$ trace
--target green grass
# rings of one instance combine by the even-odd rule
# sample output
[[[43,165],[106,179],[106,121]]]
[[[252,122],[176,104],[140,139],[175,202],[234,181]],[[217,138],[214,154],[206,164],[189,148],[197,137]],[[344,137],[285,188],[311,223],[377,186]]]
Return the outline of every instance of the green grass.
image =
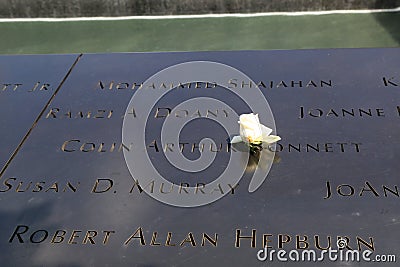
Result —
[[[101,21],[81,22],[24,22],[0,23],[0,30],[2,37],[0,44],[0,54],[11,54],[78,53],[160,51],[235,50],[280,49],[359,47],[398,47],[400,43],[400,13],[363,14],[304,16],[278,16],[243,18],[219,18],[187,19],[153,20]]]

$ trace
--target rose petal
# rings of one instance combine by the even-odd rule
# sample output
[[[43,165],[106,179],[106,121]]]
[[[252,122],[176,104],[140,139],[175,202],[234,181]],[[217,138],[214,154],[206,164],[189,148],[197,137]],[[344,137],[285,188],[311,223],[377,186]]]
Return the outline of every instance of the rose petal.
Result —
[[[243,142],[248,142],[245,129],[243,128],[245,127],[240,126],[240,135]]]
[[[263,138],[268,136],[272,133],[272,129],[269,128],[264,125],[261,124],[262,134]]]
[[[268,143],[266,144],[271,144],[276,142],[282,139],[278,136],[272,135],[268,135],[270,136],[266,136],[265,139],[263,136],[263,142]]]
[[[242,136],[234,136],[231,140],[230,144],[231,143],[232,144],[236,143],[243,142],[243,141],[241,137]]]

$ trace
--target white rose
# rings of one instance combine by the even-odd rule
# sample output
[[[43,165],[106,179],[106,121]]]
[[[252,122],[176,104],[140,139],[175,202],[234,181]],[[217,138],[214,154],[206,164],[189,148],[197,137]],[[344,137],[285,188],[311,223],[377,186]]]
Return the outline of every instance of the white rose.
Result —
[[[240,115],[239,119],[240,131],[240,136],[236,136],[232,139],[231,143],[243,142],[251,144],[258,144],[265,143],[270,144],[281,140],[280,136],[270,135],[273,130],[263,125],[259,121],[258,114],[249,113],[251,114],[244,114]]]
[[[255,115],[251,113],[252,114],[244,114],[240,115],[239,119],[240,131],[240,135],[243,141],[247,143],[261,143],[262,141],[262,137],[263,131],[262,133],[261,125],[259,121],[258,114]]]

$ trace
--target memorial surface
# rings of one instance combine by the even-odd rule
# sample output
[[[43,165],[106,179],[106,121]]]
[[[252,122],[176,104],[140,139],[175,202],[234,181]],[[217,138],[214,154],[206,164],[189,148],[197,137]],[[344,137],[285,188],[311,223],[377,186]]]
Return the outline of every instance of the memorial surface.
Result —
[[[34,122],[63,80],[69,69],[73,64],[78,55],[65,55],[63,56],[37,56],[23,57],[3,56],[0,65],[1,70],[0,74],[1,88],[0,107],[1,113],[6,115],[1,117],[0,122],[2,130],[0,162],[0,169],[4,166]]]
[[[10,85],[0,92],[2,137],[0,191],[2,217],[0,231],[1,262],[6,266],[164,266],[286,265],[319,266],[320,262],[302,260],[302,255],[314,255],[328,266],[368,266],[378,256],[389,260],[398,254],[400,210],[398,206],[400,109],[400,49],[335,49],[329,50],[98,54],[55,56],[14,56],[0,57],[2,83]],[[240,134],[239,114],[258,113],[261,122],[282,138],[278,143],[266,145],[259,153],[251,154],[246,144],[230,144],[232,137]],[[27,97],[14,84],[52,83],[52,90],[35,90]],[[336,256],[359,253],[360,262],[329,259],[328,254],[336,249]],[[392,261],[386,266],[397,266]]]

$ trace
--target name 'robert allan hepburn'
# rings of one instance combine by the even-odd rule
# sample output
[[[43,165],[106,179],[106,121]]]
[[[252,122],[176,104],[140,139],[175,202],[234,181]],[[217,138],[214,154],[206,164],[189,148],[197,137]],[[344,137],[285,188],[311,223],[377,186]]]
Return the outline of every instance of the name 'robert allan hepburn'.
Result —
[[[7,243],[28,244],[51,244],[56,245],[60,244],[69,245],[106,245],[110,242],[120,242],[125,246],[142,246],[157,247],[161,246],[170,247],[182,247],[186,246],[197,247],[217,247],[222,237],[219,233],[214,232],[206,233],[208,232],[180,231],[176,232],[170,231],[149,231],[141,226],[138,227],[123,239],[117,240],[117,230],[89,228],[91,230],[81,229],[50,229],[38,228],[21,224],[16,226],[9,238]],[[263,232],[253,228],[245,230],[240,228],[234,230],[233,234],[228,242],[236,248],[247,247],[255,248],[258,247],[277,248],[291,247],[297,249],[307,249],[311,248],[319,250],[326,250],[333,247],[339,239],[346,239],[348,243],[346,248],[351,250],[356,249],[360,251],[366,249],[375,251],[375,242],[374,237],[347,236],[343,235],[338,236],[313,234],[315,235],[293,234],[272,234]]]

